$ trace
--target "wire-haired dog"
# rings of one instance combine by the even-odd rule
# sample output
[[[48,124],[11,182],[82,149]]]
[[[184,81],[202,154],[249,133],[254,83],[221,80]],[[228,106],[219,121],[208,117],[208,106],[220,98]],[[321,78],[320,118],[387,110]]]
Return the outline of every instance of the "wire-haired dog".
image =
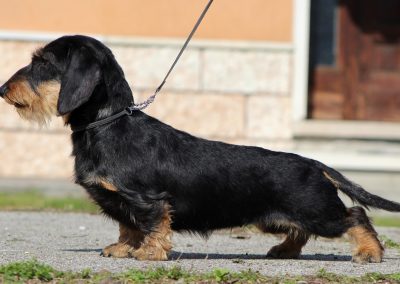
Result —
[[[120,236],[118,242],[103,249],[103,256],[132,257],[141,260],[166,260],[171,247],[171,230],[195,232],[205,236],[217,229],[254,224],[264,232],[286,234],[285,242],[270,249],[269,256],[277,258],[296,258],[311,235],[332,238],[348,233],[357,244],[352,259],[357,262],[381,262],[383,249],[367,216],[361,207],[346,208],[338,196],[338,189],[362,205],[400,212],[400,205],[371,194],[347,179],[338,172],[317,161],[305,158],[294,154],[270,151],[262,148],[232,145],[198,138],[173,128],[139,111],[135,111],[130,115],[123,116],[109,123],[89,130],[75,131],[72,135],[76,182],[84,187],[106,215],[118,221],[120,225]],[[108,117],[123,110],[133,102],[132,94],[123,72],[109,49],[97,40],[83,36],[65,36],[54,41],[34,53],[31,63],[17,72],[0,89],[0,94],[23,118],[41,123],[47,121],[53,115],[59,115],[74,129]]]

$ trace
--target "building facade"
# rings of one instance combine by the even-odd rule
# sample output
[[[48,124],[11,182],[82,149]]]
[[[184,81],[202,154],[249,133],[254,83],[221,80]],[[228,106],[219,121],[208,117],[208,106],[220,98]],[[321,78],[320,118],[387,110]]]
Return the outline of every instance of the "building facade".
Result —
[[[241,144],[256,145],[276,150],[292,151],[315,158],[342,169],[399,172],[400,168],[400,95],[399,80],[393,74],[400,71],[400,49],[396,40],[399,25],[393,12],[398,4],[393,1],[374,16],[375,0],[368,0],[369,10],[360,16],[352,14],[357,8],[332,0],[329,5],[317,5],[322,0],[248,0],[244,1],[216,0],[195,37],[157,99],[145,112],[175,127],[206,138]],[[110,47],[121,65],[132,88],[136,103],[144,100],[159,85],[207,1],[163,0],[129,0],[57,1],[43,0],[37,1],[21,0],[6,2],[3,8],[12,12],[0,17],[0,83],[4,82],[19,68],[29,63],[31,54],[37,48],[63,34],[88,34],[97,37]],[[64,127],[60,118],[56,118],[44,129],[21,120],[10,106],[0,101],[0,178],[24,178],[63,179],[72,177],[71,145],[69,140],[70,130]],[[390,32],[378,25],[370,31],[365,22],[352,19],[371,17],[382,23],[390,19]],[[345,39],[357,39],[364,42],[344,44]],[[379,59],[369,65],[363,64],[370,61],[366,56]]]

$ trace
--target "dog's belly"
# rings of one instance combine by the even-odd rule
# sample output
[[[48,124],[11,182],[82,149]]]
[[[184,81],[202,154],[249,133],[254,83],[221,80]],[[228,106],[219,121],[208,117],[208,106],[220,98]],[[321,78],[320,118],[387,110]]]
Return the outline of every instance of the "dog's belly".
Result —
[[[235,227],[253,223],[257,221],[264,216],[268,215],[268,212],[271,210],[267,200],[262,201],[256,196],[253,198],[245,198],[238,196],[236,198],[230,199],[222,197],[217,199],[203,200],[201,198],[193,199],[177,199],[171,201],[172,208],[172,229],[177,231],[182,230],[195,231],[204,232],[219,229]]]
[[[173,223],[172,222],[171,226],[174,231],[183,231],[202,232],[206,232],[215,230],[220,229],[236,227],[242,226],[248,224],[255,223],[249,221],[247,222],[239,219],[229,218],[231,219],[215,218],[208,218],[203,215],[173,215],[172,219]]]

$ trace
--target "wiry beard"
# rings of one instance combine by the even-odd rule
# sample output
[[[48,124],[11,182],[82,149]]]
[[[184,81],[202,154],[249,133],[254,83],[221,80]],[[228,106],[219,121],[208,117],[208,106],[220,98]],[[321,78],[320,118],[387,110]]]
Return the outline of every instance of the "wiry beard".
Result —
[[[40,125],[46,125],[57,112],[57,103],[60,90],[60,83],[56,81],[50,81],[39,84],[36,89],[36,93],[33,91],[29,83],[25,79],[14,83],[10,83],[9,90],[4,98],[5,98],[6,102],[15,106],[17,112],[23,119],[37,123]]]

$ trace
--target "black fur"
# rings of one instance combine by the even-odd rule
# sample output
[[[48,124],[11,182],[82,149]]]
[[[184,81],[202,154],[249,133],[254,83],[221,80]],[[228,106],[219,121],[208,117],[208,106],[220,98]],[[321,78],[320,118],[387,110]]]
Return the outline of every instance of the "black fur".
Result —
[[[273,232],[280,232],[276,224],[282,221],[292,225],[305,234],[336,238],[357,224],[366,224],[365,213],[350,213],[338,197],[336,184],[325,176],[324,171],[338,182],[338,188],[361,204],[393,211],[400,211],[400,205],[370,194],[345,178],[338,172],[316,161],[293,154],[266,150],[258,147],[240,146],[202,139],[175,129],[140,111],[136,111],[130,116],[125,116],[108,124],[91,130],[73,133],[72,138],[75,163],[76,182],[84,187],[107,215],[129,227],[136,228],[145,233],[153,232],[160,219],[167,204],[171,211],[173,230],[186,231],[207,235],[214,230],[250,224],[263,224]],[[98,41],[84,36],[67,36],[46,45],[41,52],[40,59],[47,58],[48,69],[57,70],[51,79],[61,81],[61,88],[58,107],[59,114],[70,113],[69,125],[80,126],[105,118],[122,110],[133,101],[132,93],[121,69],[108,48]],[[117,192],[110,191],[87,181],[94,176],[105,177],[117,188]],[[36,64],[34,58],[32,66]]]

